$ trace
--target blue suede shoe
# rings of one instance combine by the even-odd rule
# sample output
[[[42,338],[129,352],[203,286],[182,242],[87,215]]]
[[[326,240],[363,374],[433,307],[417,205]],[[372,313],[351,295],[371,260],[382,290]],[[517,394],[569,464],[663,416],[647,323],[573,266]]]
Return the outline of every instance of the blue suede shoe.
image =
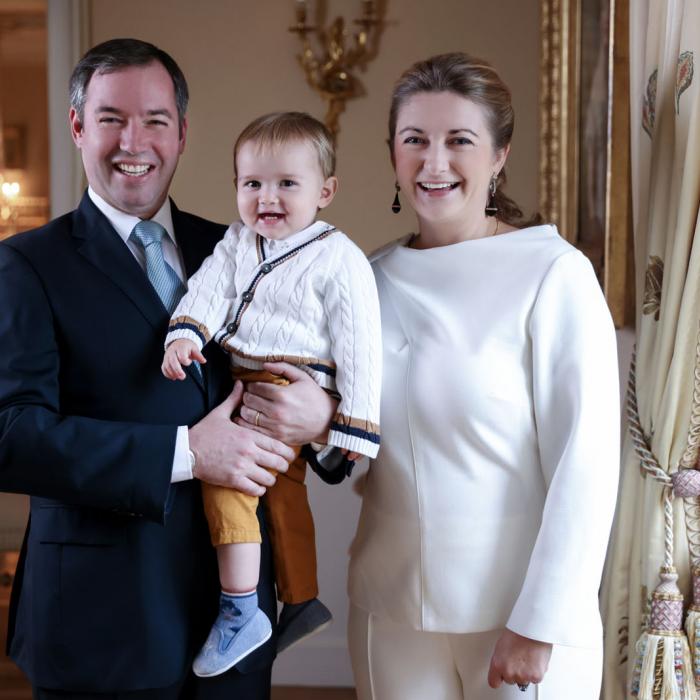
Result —
[[[222,610],[214,623],[205,643],[193,662],[193,672],[200,677],[207,677],[219,675],[228,670],[267,641],[271,637],[272,629],[271,624],[268,618],[262,610],[257,609],[250,619],[238,630],[235,624],[233,615]]]

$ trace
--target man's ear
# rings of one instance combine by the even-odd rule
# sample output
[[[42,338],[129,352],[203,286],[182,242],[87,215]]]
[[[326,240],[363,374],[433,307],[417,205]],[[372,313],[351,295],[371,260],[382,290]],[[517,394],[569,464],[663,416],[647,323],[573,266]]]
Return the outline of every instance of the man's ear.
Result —
[[[83,131],[83,126],[82,121],[79,117],[75,108],[71,107],[69,111],[69,122],[72,139],[79,149],[81,146]]]
[[[338,179],[334,176],[327,178],[322,188],[318,206],[319,210],[328,206],[332,201],[338,189]]]
[[[186,138],[188,126],[188,121],[186,117],[184,117],[182,123],[179,127],[179,154],[182,154],[185,148],[186,142]]]

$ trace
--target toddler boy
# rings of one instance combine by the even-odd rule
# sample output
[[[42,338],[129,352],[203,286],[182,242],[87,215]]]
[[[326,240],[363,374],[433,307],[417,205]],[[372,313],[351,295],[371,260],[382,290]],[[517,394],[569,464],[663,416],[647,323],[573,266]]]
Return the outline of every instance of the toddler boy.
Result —
[[[244,129],[234,146],[234,166],[240,222],[233,223],[212,254],[188,282],[188,291],[174,312],[166,339],[163,372],[170,379],[185,379],[184,366],[205,360],[200,349],[212,339],[230,354],[234,376],[245,381],[286,381],[263,370],[265,362],[284,361],[307,371],[324,389],[338,394],[340,401],[328,435],[328,444],[343,449],[352,460],[360,454],[375,457],[379,447],[379,400],[381,365],[381,343],[378,302],[373,275],[366,257],[340,230],[316,218],[317,211],[329,205],[336,192],[335,155],[330,134],[320,122],[304,113],[290,112],[261,116]],[[194,664],[195,674],[206,677],[225,672],[271,636],[271,623],[258,607],[256,590],[260,558],[260,534],[256,515],[257,499],[231,489],[201,484],[212,541],[216,548],[222,589],[219,614]],[[331,616],[317,598],[314,529],[304,484],[306,463],[298,457],[264,497],[279,596],[284,605],[280,621],[281,627],[300,612],[316,611],[319,624]]]

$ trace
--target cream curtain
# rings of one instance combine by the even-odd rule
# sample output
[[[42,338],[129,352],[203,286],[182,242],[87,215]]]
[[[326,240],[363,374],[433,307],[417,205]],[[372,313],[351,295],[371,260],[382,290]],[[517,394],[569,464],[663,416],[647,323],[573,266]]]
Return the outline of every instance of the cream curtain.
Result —
[[[641,426],[662,469],[669,473],[696,465],[700,435],[700,368],[698,349],[700,322],[700,235],[696,236],[700,195],[700,89],[694,71],[700,68],[700,2],[696,0],[631,0],[630,5],[630,54],[632,187],[637,299],[637,396]],[[642,629],[650,595],[658,581],[658,572],[664,556],[662,488],[656,480],[642,475],[639,460],[628,436],[624,446],[620,500],[603,592],[605,648],[604,700],[618,700],[629,697],[629,679],[635,654],[634,645]],[[690,587],[687,527],[699,527],[695,504],[674,499],[674,561],[680,575],[679,584],[689,604]]]

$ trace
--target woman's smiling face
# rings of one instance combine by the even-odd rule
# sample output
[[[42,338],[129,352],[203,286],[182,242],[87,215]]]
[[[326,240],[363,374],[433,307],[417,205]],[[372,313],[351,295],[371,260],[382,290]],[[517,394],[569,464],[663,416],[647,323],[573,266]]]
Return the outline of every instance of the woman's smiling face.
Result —
[[[407,99],[398,112],[393,148],[393,157],[397,180],[403,194],[414,209],[421,224],[444,224],[452,222],[458,225],[474,216],[484,217],[491,177],[501,171],[507,155],[507,149],[495,152],[485,109],[478,104],[453,92],[419,92]]]

